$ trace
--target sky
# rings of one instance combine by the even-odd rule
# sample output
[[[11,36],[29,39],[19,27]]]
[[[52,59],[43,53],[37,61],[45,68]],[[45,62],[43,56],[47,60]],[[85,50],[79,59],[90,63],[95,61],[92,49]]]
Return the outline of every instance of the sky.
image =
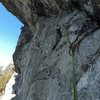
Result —
[[[18,40],[18,38],[20,34],[21,30],[20,29],[22,25],[23,27],[23,25],[16,17],[6,10],[2,4],[0,2],[0,66],[7,66],[10,62],[12,60],[12,56],[15,50],[16,45]]]

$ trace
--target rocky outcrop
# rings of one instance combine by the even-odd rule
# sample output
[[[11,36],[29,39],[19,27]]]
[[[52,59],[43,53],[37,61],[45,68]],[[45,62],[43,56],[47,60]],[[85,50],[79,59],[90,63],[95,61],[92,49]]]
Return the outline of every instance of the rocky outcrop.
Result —
[[[14,61],[18,75],[16,79],[16,83],[14,86],[16,97],[12,100],[73,100],[72,77],[72,57],[70,54],[72,50],[75,53],[74,58],[76,73],[77,84],[78,98],[80,100],[99,100],[100,98],[100,41],[100,0],[5,0],[1,1],[6,8],[17,17],[21,20],[24,25],[25,26],[21,28],[22,30],[14,55]]]

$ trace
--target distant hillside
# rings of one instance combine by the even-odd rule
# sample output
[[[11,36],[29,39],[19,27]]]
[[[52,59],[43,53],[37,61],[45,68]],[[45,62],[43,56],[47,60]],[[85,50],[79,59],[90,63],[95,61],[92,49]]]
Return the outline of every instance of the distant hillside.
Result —
[[[14,71],[13,72],[14,65],[13,64],[9,64],[6,68],[6,69],[2,71],[2,70],[1,68],[0,75],[0,95],[2,95],[3,94],[7,83],[11,77]]]

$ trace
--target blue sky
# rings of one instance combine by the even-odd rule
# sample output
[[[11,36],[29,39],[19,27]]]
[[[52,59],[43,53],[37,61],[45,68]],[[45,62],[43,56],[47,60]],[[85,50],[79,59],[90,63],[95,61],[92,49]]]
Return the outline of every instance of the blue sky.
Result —
[[[18,38],[21,30],[20,29],[23,24],[14,16],[6,10],[2,4],[0,2],[0,66],[3,65],[7,65],[11,59],[13,53],[14,53]]]

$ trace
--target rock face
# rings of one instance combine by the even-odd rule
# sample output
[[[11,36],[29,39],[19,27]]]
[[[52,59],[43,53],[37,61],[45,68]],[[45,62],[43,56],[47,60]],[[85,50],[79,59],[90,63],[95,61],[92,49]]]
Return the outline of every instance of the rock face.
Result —
[[[69,51],[75,51],[74,59],[76,71],[78,98],[80,100],[100,100],[100,0],[0,0],[6,8],[23,22],[24,26],[21,28],[22,30],[14,55],[14,61],[18,75],[16,79],[16,85],[15,83],[14,88],[16,96],[13,100],[73,100],[72,76],[72,56],[69,55]],[[69,40],[71,43],[70,45]]]

